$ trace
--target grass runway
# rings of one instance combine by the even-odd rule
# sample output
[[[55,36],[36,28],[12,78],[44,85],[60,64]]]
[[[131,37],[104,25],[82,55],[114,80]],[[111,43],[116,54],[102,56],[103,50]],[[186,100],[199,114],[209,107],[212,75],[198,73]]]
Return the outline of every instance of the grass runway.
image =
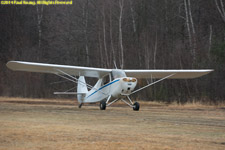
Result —
[[[7,98],[0,98],[0,150],[49,150],[59,150],[63,149],[67,150],[82,149],[133,149],[135,150],[144,149],[206,149],[210,150],[214,149],[225,150],[225,107],[221,106],[204,106],[200,105],[180,106],[173,105],[169,106],[155,103],[140,102],[141,106],[139,113],[135,111],[120,102],[116,107],[108,107],[105,111],[99,110],[98,104],[94,105],[84,105],[80,110],[77,106],[77,103],[71,100],[57,100],[35,99]]]

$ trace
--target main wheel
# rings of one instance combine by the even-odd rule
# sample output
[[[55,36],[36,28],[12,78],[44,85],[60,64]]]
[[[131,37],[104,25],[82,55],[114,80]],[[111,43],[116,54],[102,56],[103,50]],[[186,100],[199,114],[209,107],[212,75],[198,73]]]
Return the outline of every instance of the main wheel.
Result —
[[[100,110],[105,110],[106,108],[106,102],[105,101],[101,101],[100,104]]]
[[[132,105],[134,106],[133,109],[135,111],[139,111],[140,105],[138,102],[136,102]]]
[[[84,103],[79,103],[81,104],[77,107],[81,108],[83,104]]]

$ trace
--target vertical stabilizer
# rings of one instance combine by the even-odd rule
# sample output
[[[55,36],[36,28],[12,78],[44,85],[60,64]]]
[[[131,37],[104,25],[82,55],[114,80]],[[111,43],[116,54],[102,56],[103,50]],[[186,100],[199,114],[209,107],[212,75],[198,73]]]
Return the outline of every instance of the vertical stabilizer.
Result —
[[[83,103],[83,102],[85,99],[86,95],[88,92],[87,86],[86,83],[84,76],[80,76],[78,80],[77,89],[77,98],[79,103]]]

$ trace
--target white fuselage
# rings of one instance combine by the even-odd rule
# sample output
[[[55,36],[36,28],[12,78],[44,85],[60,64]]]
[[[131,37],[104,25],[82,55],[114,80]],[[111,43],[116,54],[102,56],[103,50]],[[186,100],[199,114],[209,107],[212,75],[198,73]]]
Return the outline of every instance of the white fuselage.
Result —
[[[137,84],[137,79],[132,77],[123,77],[119,78],[116,78],[112,81],[103,85],[103,79],[99,79],[93,88],[87,93],[83,102],[86,103],[98,102],[108,98],[110,96],[115,99],[124,97],[128,95],[133,91]]]

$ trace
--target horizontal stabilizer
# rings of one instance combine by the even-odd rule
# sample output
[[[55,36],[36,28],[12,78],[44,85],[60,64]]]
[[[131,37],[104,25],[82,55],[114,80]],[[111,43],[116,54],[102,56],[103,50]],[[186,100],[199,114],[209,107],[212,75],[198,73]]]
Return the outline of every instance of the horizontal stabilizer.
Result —
[[[55,95],[76,95],[80,93],[74,92],[54,92]]]

